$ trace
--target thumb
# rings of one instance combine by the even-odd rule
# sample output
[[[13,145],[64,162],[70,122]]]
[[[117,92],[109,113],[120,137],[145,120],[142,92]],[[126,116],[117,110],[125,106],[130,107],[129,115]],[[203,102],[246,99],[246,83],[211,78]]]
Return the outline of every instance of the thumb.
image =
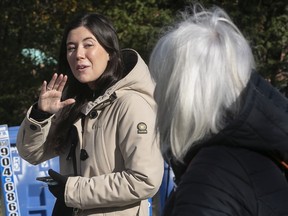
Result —
[[[64,108],[64,107],[72,104],[76,102],[75,99],[71,98],[69,99],[68,99],[64,101],[61,102],[62,108]]]
[[[49,169],[48,172],[49,175],[56,181],[63,184],[66,184],[67,180],[67,177],[64,176],[57,172],[52,169]]]

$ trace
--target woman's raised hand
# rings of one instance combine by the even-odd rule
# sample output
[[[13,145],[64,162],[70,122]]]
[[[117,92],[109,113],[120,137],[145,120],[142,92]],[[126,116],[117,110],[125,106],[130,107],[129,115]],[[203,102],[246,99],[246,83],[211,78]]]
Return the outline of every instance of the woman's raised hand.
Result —
[[[52,78],[48,84],[46,83],[48,82],[44,81],[41,87],[41,90],[38,102],[38,109],[53,114],[57,113],[59,110],[68,105],[75,103],[75,99],[71,98],[61,102],[61,98],[64,87],[67,81],[67,76],[62,74],[59,75],[55,73],[52,77]]]

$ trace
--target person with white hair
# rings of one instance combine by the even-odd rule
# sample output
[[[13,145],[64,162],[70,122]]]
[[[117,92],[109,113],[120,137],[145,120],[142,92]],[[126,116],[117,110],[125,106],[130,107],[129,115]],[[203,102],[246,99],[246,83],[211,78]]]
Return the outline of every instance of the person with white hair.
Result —
[[[158,104],[157,129],[160,136],[160,145],[162,154],[167,162],[172,168],[175,175],[175,189],[171,192],[162,215],[184,216],[193,215],[201,216],[224,215],[242,216],[251,215],[256,216],[288,215],[288,184],[286,179],[288,158],[288,100],[265,80],[257,71],[250,45],[228,15],[223,9],[216,6],[208,9],[198,5],[194,5],[182,13],[183,19],[165,33],[156,44],[150,56],[149,65],[150,71],[156,83],[154,95],[155,99]]]

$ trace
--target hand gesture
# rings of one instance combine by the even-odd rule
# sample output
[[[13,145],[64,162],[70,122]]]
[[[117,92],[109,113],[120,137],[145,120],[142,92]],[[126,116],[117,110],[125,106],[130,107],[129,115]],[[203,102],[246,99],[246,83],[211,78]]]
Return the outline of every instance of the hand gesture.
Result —
[[[57,113],[58,111],[68,105],[75,103],[75,99],[70,98],[64,101],[61,101],[62,93],[65,85],[67,81],[67,76],[62,74],[59,75],[59,76],[55,73],[52,77],[52,78],[48,84],[46,83],[48,82],[44,81],[41,87],[41,90],[38,102],[38,109],[53,114]]]

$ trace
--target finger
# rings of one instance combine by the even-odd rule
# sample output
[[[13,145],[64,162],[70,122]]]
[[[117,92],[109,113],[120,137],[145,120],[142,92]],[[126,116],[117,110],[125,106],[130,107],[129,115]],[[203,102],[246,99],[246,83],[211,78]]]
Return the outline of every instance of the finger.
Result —
[[[52,169],[50,169],[49,168],[48,173],[50,176],[52,178],[56,181],[62,183],[64,183],[65,184],[67,180],[67,177],[64,176],[57,172]]]
[[[44,95],[42,94],[46,93],[47,87],[47,82],[45,81],[43,81],[43,83],[41,87],[40,95]]]
[[[65,106],[70,105],[76,102],[76,100],[72,98],[68,99],[62,102],[63,104],[64,102]]]
[[[60,74],[57,78],[54,84],[53,89],[57,90],[58,91],[59,91],[59,87],[60,85],[63,81],[63,74]]]
[[[57,181],[61,180],[61,176],[62,178],[61,174],[60,174],[52,169],[50,169],[49,168],[48,173],[55,181]]]
[[[58,75],[56,74],[58,73],[54,73],[50,81],[47,86],[47,89],[48,91],[53,89],[54,85]]]
[[[61,83],[59,84],[58,91],[62,92],[66,83],[68,78],[66,74],[63,78]]]
[[[68,99],[64,101],[61,102],[61,109],[76,102],[75,99],[71,98],[69,99]]]

